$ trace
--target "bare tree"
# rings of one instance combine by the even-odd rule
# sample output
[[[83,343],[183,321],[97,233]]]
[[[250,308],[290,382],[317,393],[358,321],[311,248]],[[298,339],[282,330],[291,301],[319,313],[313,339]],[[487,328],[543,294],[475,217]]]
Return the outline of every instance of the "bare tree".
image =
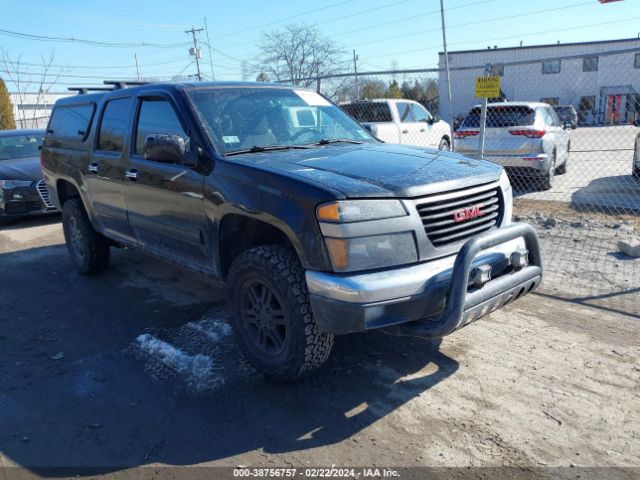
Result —
[[[313,26],[298,24],[291,24],[286,26],[281,30],[263,34],[260,42],[258,59],[255,66],[257,71],[263,72],[276,81],[288,81],[294,84],[310,87],[315,81],[310,78],[336,73],[346,66],[343,50],[332,40],[323,36],[319,30]]]
[[[18,122],[21,128],[38,128],[38,113],[42,106],[46,106],[46,95],[49,91],[58,81],[66,69],[59,69],[54,73],[50,72],[56,54],[52,51],[48,58],[41,57],[41,66],[36,67],[24,65],[21,55],[13,60],[6,50],[0,47],[0,73],[4,73],[8,81],[13,84],[18,100],[18,105],[32,104],[32,113],[30,119],[27,110],[18,108]],[[34,95],[34,101],[27,101],[30,95]]]

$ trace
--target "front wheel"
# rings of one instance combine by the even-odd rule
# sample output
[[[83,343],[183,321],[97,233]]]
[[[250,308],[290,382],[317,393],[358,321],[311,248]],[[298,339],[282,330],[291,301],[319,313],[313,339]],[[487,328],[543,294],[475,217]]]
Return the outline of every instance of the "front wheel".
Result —
[[[87,215],[80,199],[75,198],[65,201],[63,208],[62,219],[64,236],[69,253],[73,262],[81,274],[92,274],[100,272],[108,267],[110,256],[110,245],[108,240],[94,229]]]
[[[447,138],[442,138],[439,144],[438,149],[438,150],[449,151],[451,150],[450,144]]]
[[[235,335],[247,360],[268,379],[280,382],[293,382],[312,373],[322,366],[329,357],[333,343],[333,335],[320,332],[312,312],[303,268],[295,254],[281,246],[269,245],[249,249],[233,261],[227,281],[229,303],[232,311],[232,324]]]

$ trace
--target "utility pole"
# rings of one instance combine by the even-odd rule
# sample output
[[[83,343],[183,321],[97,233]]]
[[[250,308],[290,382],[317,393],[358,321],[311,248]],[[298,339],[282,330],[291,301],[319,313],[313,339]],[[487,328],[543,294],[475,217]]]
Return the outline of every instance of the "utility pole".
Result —
[[[357,63],[358,57],[356,54],[355,48],[353,51],[353,58],[355,77],[355,100],[359,99],[359,87],[358,76]]]
[[[138,61],[137,57],[137,53],[134,53],[135,64],[136,66],[137,80],[140,81],[140,75]]]
[[[193,42],[193,46],[190,50],[190,54],[194,56],[196,61],[197,71],[197,75],[198,81],[202,81],[201,73],[199,64],[200,52],[197,45],[196,33],[200,32],[204,30],[204,28],[200,28],[196,29],[192,27],[192,30],[186,30],[185,33],[192,35]]]
[[[207,20],[205,16],[204,18],[205,32],[206,34],[209,57],[211,72],[211,81],[215,80],[213,61],[212,54],[211,42],[209,36],[209,32],[207,24]]]
[[[450,74],[449,61],[446,38],[446,34],[445,21],[443,0],[440,0],[441,22],[444,54],[445,60],[446,76],[448,92],[449,116],[450,131],[451,145],[451,150],[454,150],[453,116],[452,101],[451,83]]]

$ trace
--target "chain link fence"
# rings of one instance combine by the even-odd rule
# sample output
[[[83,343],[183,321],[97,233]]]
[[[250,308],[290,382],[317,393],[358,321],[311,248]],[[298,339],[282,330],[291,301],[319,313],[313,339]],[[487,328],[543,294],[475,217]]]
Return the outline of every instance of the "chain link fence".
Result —
[[[634,150],[640,147],[640,46],[616,51],[597,51],[564,57],[530,58],[518,62],[451,67],[450,71],[452,99],[448,104],[447,71],[436,69],[345,74],[312,79],[318,91],[331,99],[384,142],[453,150],[470,157],[481,158],[504,166],[509,174],[514,191],[514,217],[538,227],[545,255],[546,281],[540,293],[589,304],[640,318],[640,260],[627,255],[619,242],[637,240],[640,236],[640,157],[634,168]],[[487,75],[500,77],[500,91],[483,106],[483,99],[474,96],[474,79]]]

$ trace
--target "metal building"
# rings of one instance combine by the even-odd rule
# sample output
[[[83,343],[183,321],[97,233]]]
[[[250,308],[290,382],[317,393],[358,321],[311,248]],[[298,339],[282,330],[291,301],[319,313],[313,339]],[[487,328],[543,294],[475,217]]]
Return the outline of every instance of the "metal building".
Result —
[[[453,115],[461,115],[480,102],[474,95],[474,80],[488,69],[492,74],[501,76],[501,91],[508,101],[541,101],[553,104],[572,104],[579,114],[579,123],[583,125],[621,124],[632,123],[640,117],[640,38],[603,41],[498,48],[494,46],[483,49],[449,52],[451,78]],[[449,119],[449,107],[445,73],[439,76],[440,116]],[[445,67],[443,52],[439,56],[439,68],[443,71]]]

